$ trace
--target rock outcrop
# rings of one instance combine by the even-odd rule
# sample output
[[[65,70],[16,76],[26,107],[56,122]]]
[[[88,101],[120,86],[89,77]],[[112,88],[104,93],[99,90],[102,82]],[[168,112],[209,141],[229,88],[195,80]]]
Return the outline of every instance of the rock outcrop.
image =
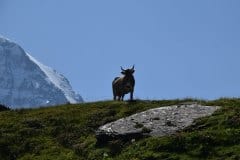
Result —
[[[129,140],[142,137],[149,136],[164,136],[173,134],[180,130],[181,130],[191,125],[195,119],[206,116],[209,116],[215,112],[219,107],[217,106],[204,106],[197,104],[180,104],[182,105],[177,105],[157,108],[148,110],[140,113],[135,114],[125,118],[120,119],[114,122],[109,123],[102,126],[96,131],[96,136],[99,143],[105,143],[110,140],[115,139]]]

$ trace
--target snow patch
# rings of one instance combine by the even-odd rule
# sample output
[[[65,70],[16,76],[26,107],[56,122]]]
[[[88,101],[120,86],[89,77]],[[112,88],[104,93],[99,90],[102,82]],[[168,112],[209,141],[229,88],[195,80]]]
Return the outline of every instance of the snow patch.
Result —
[[[35,88],[39,88],[40,86],[40,85],[37,81],[35,84]]]
[[[71,88],[66,79],[60,74],[56,72],[56,71],[49,67],[44,65],[38,61],[33,57],[30,54],[26,53],[27,55],[30,59],[32,61],[39,66],[39,67],[47,76],[47,80],[51,83],[52,83],[63,92],[67,99],[70,103],[77,103],[78,101],[73,98],[74,94],[74,93]],[[66,83],[63,83],[64,82]]]
[[[4,38],[0,35],[0,71],[1,75],[0,88],[0,103],[4,104],[13,108],[19,108],[17,107],[25,108],[43,106],[50,106],[69,103],[74,103],[83,102],[82,97],[74,92],[68,80],[62,75],[57,72],[51,68],[44,65],[38,61],[30,55],[25,52],[23,48],[14,42]]]

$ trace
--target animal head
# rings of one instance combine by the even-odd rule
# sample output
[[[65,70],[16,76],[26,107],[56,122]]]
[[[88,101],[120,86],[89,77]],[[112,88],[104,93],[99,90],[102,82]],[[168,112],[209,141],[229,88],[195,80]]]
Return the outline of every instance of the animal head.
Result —
[[[132,74],[135,72],[134,68],[134,64],[133,67],[130,69],[126,69],[126,70],[121,67],[122,72],[121,73],[126,76],[134,75]]]

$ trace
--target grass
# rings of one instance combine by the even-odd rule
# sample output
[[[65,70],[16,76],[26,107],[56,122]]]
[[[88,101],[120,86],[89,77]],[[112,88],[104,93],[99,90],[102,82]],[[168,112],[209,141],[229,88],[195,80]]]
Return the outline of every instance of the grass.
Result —
[[[125,159],[134,160],[183,159],[240,159],[240,99],[221,99],[213,101],[202,101],[187,99],[183,100],[144,101],[138,100],[135,102],[124,102],[108,101],[70,105],[71,104],[53,107],[34,109],[22,109],[11,111],[6,111],[0,112],[0,160],[13,160],[15,159],[26,160],[38,159],[45,160],[49,159],[60,160],[127,160]],[[152,108],[183,103],[190,101],[197,101],[202,104],[223,106],[213,116],[202,118],[198,120],[190,127],[174,135],[165,137],[153,137],[127,142],[123,142],[120,140],[114,140],[103,146],[96,145],[95,131],[99,126],[126,116]],[[139,125],[135,127],[143,127]]]

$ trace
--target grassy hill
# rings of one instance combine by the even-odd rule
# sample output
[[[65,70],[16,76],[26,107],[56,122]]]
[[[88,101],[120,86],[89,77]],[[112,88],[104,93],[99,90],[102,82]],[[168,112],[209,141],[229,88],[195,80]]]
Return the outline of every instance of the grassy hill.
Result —
[[[132,102],[116,102],[110,101],[80,104],[74,105],[66,105],[46,108],[32,109],[23,109],[12,111],[6,111],[0,112],[0,160],[12,160],[16,159],[25,160],[47,160],[51,159],[58,160],[113,160],[153,160],[166,159],[171,160],[184,159],[240,159],[240,99],[221,99],[213,101],[197,101],[200,103],[208,105],[217,105],[223,107],[211,117],[207,117],[197,120],[195,124],[183,131],[175,135],[166,137],[156,138],[151,137],[130,142],[123,142],[120,140],[114,140],[105,145],[96,145],[95,131],[99,126],[111,121],[148,109],[163,106],[172,105],[194,100],[187,99],[185,100],[140,101]]]

